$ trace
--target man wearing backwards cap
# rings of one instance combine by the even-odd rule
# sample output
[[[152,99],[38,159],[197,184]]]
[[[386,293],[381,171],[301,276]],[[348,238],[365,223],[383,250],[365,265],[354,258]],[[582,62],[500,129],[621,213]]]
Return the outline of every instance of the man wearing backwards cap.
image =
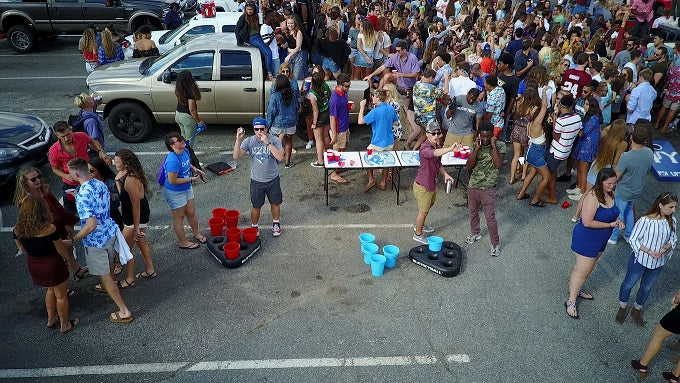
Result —
[[[492,56],[492,52],[491,45],[487,42],[482,43],[482,60],[480,64],[481,69],[483,73],[490,74],[496,74],[496,62]]]
[[[243,129],[239,128],[233,150],[233,157],[236,161],[245,154],[251,155],[251,173],[250,196],[252,205],[251,214],[251,227],[258,228],[261,208],[264,204],[265,194],[270,204],[273,221],[272,233],[274,237],[281,235],[280,218],[280,206],[282,199],[278,167],[279,162],[283,160],[284,156],[282,145],[278,137],[270,135],[264,118],[258,117],[253,120],[253,127],[255,135],[244,139],[245,133]]]

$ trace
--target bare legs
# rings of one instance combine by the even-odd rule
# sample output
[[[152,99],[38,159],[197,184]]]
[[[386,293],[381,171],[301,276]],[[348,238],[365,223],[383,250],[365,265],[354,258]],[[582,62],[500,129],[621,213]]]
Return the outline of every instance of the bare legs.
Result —
[[[598,260],[602,253],[598,253],[597,257],[588,257],[577,254],[575,254],[576,259],[574,267],[569,280],[569,295],[568,302],[575,302],[583,285],[592,271],[597,260]],[[567,310],[568,314],[576,317],[577,313],[574,307],[568,307]]]
[[[529,168],[528,175],[524,179],[522,187],[516,199],[520,199],[524,197],[528,188],[532,182],[536,174],[540,174],[541,180],[531,201],[532,204],[536,204],[540,199],[541,195],[548,185],[550,180],[550,173],[547,166],[543,166],[537,169],[530,165]]]
[[[368,169],[367,172],[368,179],[368,183],[365,189],[366,192],[372,188],[374,186],[376,186],[376,183],[374,179],[373,169]],[[382,169],[381,179],[380,183],[377,184],[378,188],[382,190],[386,189],[386,181],[389,169],[385,168],[386,169]]]
[[[48,315],[48,319],[47,326],[50,327],[54,325],[58,322],[60,322],[62,332],[67,331],[71,325],[69,322],[69,304],[67,292],[68,280],[67,280],[58,285],[48,288],[45,297],[45,302]]]
[[[146,266],[146,273],[150,275],[155,273],[155,269],[153,263],[151,251],[145,236],[136,241],[134,239],[135,229],[126,227],[123,230],[123,234],[131,251],[136,244],[139,248]],[[126,266],[126,281],[130,283],[135,280],[134,267],[134,257]],[[143,228],[139,232],[145,233],[147,229]]]
[[[509,182],[510,184],[514,184],[516,180],[516,174],[518,173],[519,159],[526,152],[526,148],[517,142],[513,142],[513,157],[511,161],[510,179]],[[524,167],[522,169],[522,180],[526,179],[526,171]]]
[[[199,239],[203,237],[199,230],[198,219],[195,212],[195,203],[194,199],[190,199],[185,206],[172,210],[173,220],[173,228],[178,238],[180,247],[185,247],[194,246],[194,244],[186,239],[184,228],[184,219],[186,216],[189,226],[190,226],[195,237]]]
[[[329,124],[324,126],[318,126],[313,129],[315,140],[317,159],[317,164],[323,164],[324,162],[323,156],[326,149],[330,147]]]
[[[280,134],[279,137],[283,145],[284,151],[285,165],[288,166],[291,162],[292,145],[292,141],[293,139],[291,135],[284,134]]]
[[[419,211],[416,218],[415,223],[415,234],[418,235],[422,235],[422,230],[424,226],[425,221],[428,214],[428,212],[423,212]]]
[[[104,275],[100,275],[101,284],[118,308],[118,315],[122,318],[126,318],[132,316],[131,312],[125,304],[120,293],[118,286],[110,273]]]
[[[581,193],[585,193],[587,185],[587,174],[590,168],[591,163],[589,162],[579,160],[577,163],[577,185],[581,192]]]
[[[661,133],[668,133],[668,125],[672,122],[676,115],[677,111],[663,107],[662,107],[657,118],[655,125],[655,129],[661,128]],[[660,127],[659,123],[662,123]]]

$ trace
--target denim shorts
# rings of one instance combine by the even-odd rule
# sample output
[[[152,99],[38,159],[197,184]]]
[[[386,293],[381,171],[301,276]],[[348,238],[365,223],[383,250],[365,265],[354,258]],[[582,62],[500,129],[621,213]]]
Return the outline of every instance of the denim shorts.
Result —
[[[529,164],[537,169],[548,165],[545,158],[546,145],[539,145],[531,143],[530,144],[526,155],[526,159]]]
[[[185,207],[188,201],[194,199],[194,195],[193,188],[185,191],[174,191],[164,188],[163,192],[166,202],[172,211],[173,210]]]
[[[333,73],[336,73],[340,71],[340,67],[331,59],[327,57],[324,57],[323,60],[322,64],[322,68],[329,71]]]
[[[365,68],[372,68],[373,66],[373,61],[369,64],[365,56],[359,52],[357,52],[357,54],[355,58],[355,66]],[[373,58],[369,56],[372,60],[374,59]]]
[[[559,160],[554,157],[554,154],[549,151],[546,151],[545,158],[545,160],[549,169],[551,173],[555,173],[557,170],[562,160]]]

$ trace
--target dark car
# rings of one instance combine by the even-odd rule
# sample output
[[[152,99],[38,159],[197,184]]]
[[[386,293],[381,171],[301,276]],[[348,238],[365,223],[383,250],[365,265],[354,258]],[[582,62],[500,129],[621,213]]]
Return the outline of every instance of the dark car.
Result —
[[[0,186],[12,185],[15,181],[17,172],[23,167],[30,166],[40,167],[48,162],[47,154],[50,147],[56,140],[50,127],[39,117],[21,114],[5,112],[0,112]]]

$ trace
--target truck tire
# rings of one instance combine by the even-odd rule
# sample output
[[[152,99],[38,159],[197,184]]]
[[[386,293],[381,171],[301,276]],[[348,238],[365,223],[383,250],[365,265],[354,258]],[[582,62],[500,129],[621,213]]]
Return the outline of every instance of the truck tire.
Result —
[[[155,30],[162,30],[162,24],[160,20],[151,17],[145,16],[143,17],[139,17],[135,19],[132,25],[133,30],[131,32],[138,30],[141,26],[146,25],[150,27],[152,31]]]
[[[153,127],[153,122],[148,112],[141,106],[135,103],[129,102],[124,102],[113,107],[108,116],[108,124],[111,131],[114,136],[124,142],[131,143],[138,143],[143,141],[151,134]]]
[[[15,25],[9,29],[6,36],[11,48],[20,53],[26,53],[32,51],[36,47],[38,40],[35,31],[31,28],[25,25]]]

